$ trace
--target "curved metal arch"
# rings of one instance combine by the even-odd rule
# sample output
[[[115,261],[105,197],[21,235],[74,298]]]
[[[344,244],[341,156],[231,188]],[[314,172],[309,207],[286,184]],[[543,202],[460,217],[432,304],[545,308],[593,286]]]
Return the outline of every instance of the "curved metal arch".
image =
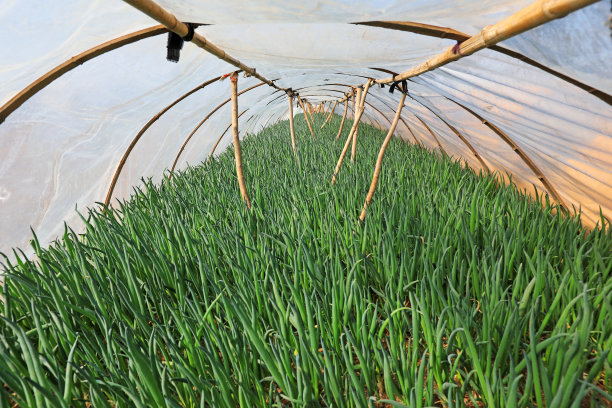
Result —
[[[13,112],[34,95],[43,89],[61,76],[89,60],[113,50],[132,43],[167,32],[167,29],[161,25],[158,25],[136,31],[116,38],[100,44],[85,51],[75,56],[56,66],[35,80],[24,88],[0,108],[0,124]]]
[[[378,27],[388,29],[404,31],[427,36],[441,38],[446,38],[460,42],[467,40],[471,36],[451,28],[406,21],[368,21],[364,22],[351,23],[357,25],[362,25]],[[494,45],[487,48],[523,62],[554,76],[583,90],[595,96],[606,103],[612,106],[612,95],[579,81],[560,72],[550,68],[520,53],[498,45]]]
[[[213,109],[193,130],[186,139],[180,149],[172,165],[172,167],[168,176],[168,179],[171,179],[173,173],[177,163],[187,144],[200,127],[216,112],[222,107],[229,102],[230,102],[231,98],[228,98],[223,102]],[[247,88],[237,93],[238,96],[253,89],[265,84],[266,83],[262,81],[262,82]]]

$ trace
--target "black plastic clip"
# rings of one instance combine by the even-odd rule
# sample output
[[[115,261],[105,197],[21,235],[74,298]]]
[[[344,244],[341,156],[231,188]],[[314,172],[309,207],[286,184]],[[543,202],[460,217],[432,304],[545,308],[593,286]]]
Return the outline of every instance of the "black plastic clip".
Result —
[[[405,80],[401,80],[403,81],[396,81],[391,84],[389,91],[389,93],[394,93],[395,88],[396,88],[402,93],[403,93],[407,94],[408,90],[407,85],[407,81]]]

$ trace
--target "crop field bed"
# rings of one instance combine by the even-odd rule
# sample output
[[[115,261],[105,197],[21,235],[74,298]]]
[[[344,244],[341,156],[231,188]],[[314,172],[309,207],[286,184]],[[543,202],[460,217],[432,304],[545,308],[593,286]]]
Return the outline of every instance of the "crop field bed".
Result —
[[[146,180],[131,198],[105,213],[99,207],[84,215],[87,231],[81,236],[68,229],[58,242],[44,249],[33,239],[37,262],[26,261],[23,256],[6,267],[0,315],[0,407],[259,407],[270,406],[319,407],[604,407],[612,405],[612,236],[609,226],[587,233],[576,217],[563,216],[552,204],[540,205],[514,187],[468,169],[453,159],[395,140],[388,146],[377,189],[364,223],[358,220],[385,132],[363,124],[359,128],[356,163],[347,156],[333,187],[330,179],[350,127],[348,120],[340,140],[335,140],[341,117],[320,131],[323,115],[315,115],[316,139],[312,137],[301,114],[296,117],[297,157],[292,153],[288,122],[281,122],[243,140],[242,149],[246,181],[253,208],[250,212],[239,196],[232,148],[213,160],[189,168],[157,186]]]

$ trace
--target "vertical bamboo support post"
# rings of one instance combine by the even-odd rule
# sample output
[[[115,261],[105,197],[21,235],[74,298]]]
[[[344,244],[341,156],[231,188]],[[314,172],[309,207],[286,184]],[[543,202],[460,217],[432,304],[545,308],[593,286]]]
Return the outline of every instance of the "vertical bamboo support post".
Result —
[[[294,126],[293,101],[293,95],[289,93],[288,97],[289,103],[289,113],[290,129],[292,146],[294,154],[295,155],[297,155]]]
[[[376,188],[382,165],[382,161],[387,147],[397,126],[405,100],[406,94],[403,92],[392,123],[387,135],[382,145],[378,155],[370,188],[360,216],[360,221],[364,221],[365,219],[367,209],[370,204]]]
[[[358,126],[357,115],[355,115],[354,124],[354,130],[352,130],[353,134],[352,140],[351,159],[351,163],[353,163],[355,158],[356,144],[356,138]],[[360,109],[361,105],[362,88],[361,86],[357,88],[357,90],[354,105],[355,112]]]
[[[217,147],[222,139],[228,131],[232,126],[232,123],[230,123],[225,130],[217,140],[215,144],[211,150],[207,159],[207,161],[211,159]],[[248,108],[244,110],[238,115],[238,119],[239,118],[248,110]]]
[[[328,116],[327,117],[325,121],[321,127],[321,129],[329,122],[333,115],[333,113],[336,107],[338,102],[336,101],[330,111]]]
[[[354,122],[352,127],[349,133],[343,149],[340,156],[335,169],[332,179],[331,184],[335,184],[336,177],[341,167],[344,158],[347,152],[354,134],[356,126],[360,119],[363,113],[364,109],[356,109],[356,114]],[[372,81],[368,81],[365,88],[364,92],[368,93],[367,92],[370,86],[371,82]]]
[[[309,120],[307,111],[305,106],[301,98],[297,94],[298,102],[303,110],[304,116],[312,136],[316,138],[316,137],[313,130]]]
[[[313,107],[311,103],[307,100],[306,101],[306,105],[308,110],[308,114],[310,119],[310,122],[312,126],[315,126],[315,120],[313,112]]]
[[[343,115],[338,133],[336,137],[336,139],[337,141],[340,137],[346,118],[348,110],[349,101],[348,97],[347,100],[345,102],[345,107]]]
[[[363,112],[365,108],[365,100],[367,96],[368,91],[370,87],[373,82],[372,80],[368,80],[363,91],[361,91],[361,88],[358,88],[357,93],[358,109],[360,110],[359,119],[355,123],[355,128],[352,140],[351,163],[355,163],[356,153],[357,137],[358,135],[359,121],[361,119]]]
[[[251,208],[251,204],[246,187],[243,170],[239,136],[238,121],[238,104],[237,87],[238,75],[234,73],[230,76],[231,84],[232,119],[233,140],[236,168],[236,172],[241,195],[250,210]]]

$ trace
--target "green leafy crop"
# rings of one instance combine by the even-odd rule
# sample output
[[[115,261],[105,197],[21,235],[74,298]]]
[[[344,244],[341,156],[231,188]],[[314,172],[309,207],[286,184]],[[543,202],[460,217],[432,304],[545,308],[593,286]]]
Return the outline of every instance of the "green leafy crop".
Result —
[[[496,178],[475,173],[453,160],[395,140],[388,146],[378,186],[364,223],[357,222],[384,133],[366,125],[360,126],[356,164],[345,162],[333,188],[329,182],[344,140],[333,141],[341,119],[337,117],[313,139],[301,115],[296,116],[297,158],[292,152],[288,122],[283,122],[245,139],[242,146],[246,181],[254,209],[250,212],[240,198],[231,150],[155,186],[148,180],[130,198],[105,213],[96,208],[86,215],[86,231],[81,237],[68,228],[62,238],[46,249],[33,240],[37,262],[20,259],[7,266],[0,310],[0,407],[94,406],[99,407],[256,407],[265,406],[326,407],[434,406],[545,407],[609,406],[612,390],[612,236],[608,226],[586,234],[576,217],[567,217],[551,205],[542,206]]]

